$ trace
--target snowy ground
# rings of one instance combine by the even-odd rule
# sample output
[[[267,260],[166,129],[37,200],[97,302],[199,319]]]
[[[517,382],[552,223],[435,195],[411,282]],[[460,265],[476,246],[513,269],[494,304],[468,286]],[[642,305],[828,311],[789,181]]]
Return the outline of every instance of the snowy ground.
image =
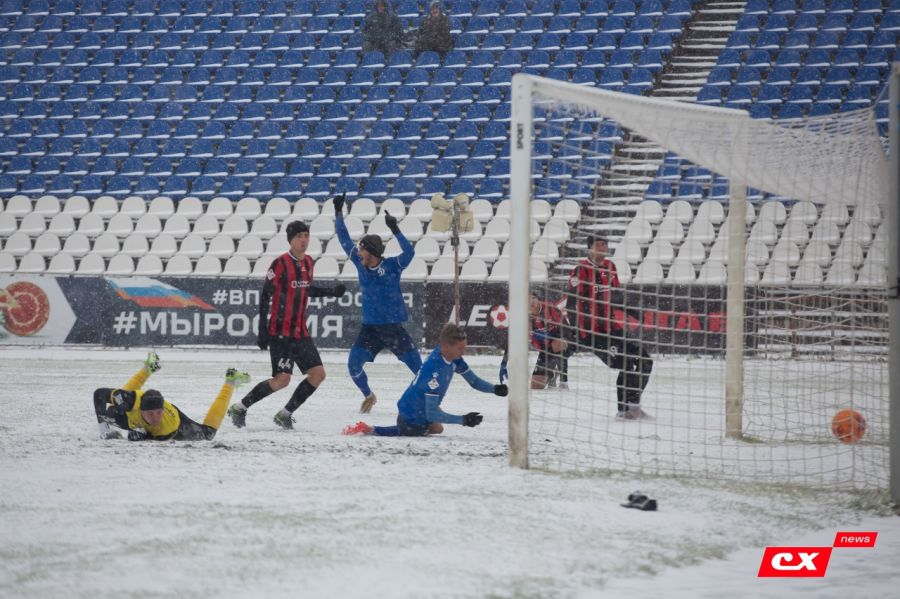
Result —
[[[339,436],[341,427],[357,420],[358,394],[345,373],[345,354],[324,354],[330,379],[298,412],[297,431],[277,431],[270,418],[289,397],[286,391],[266,399],[249,412],[247,429],[235,430],[227,419],[215,442],[142,444],[98,439],[90,398],[94,387],[122,384],[141,363],[144,351],[0,349],[0,363],[0,597],[182,596],[187,597],[722,597],[782,597],[786,592],[809,597],[885,597],[900,583],[900,519],[863,496],[796,491],[774,494],[745,486],[687,479],[579,476],[515,470],[506,465],[506,402],[455,382],[444,407],[452,412],[482,411],[486,422],[476,429],[449,427],[444,436],[424,439],[382,439]],[[255,382],[268,376],[268,356],[262,352],[161,350],[164,367],[150,381],[191,417],[201,420],[229,364],[249,369]],[[875,549],[835,549],[824,579],[757,579],[756,575],[765,545],[830,545],[836,531],[879,531]],[[371,385],[382,398],[368,422],[392,423],[395,402],[410,375],[384,356],[370,370]],[[659,512],[627,511],[618,505],[637,488],[660,500]],[[474,370],[495,378],[497,358],[471,358]]]

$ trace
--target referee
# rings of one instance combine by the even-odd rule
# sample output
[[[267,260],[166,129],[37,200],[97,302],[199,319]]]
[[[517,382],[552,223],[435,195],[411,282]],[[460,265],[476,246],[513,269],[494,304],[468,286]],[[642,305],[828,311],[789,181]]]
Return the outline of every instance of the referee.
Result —
[[[306,377],[296,388],[284,408],[274,415],[274,423],[285,429],[292,429],[295,421],[292,415],[316,390],[325,378],[325,371],[306,324],[309,297],[342,297],[345,292],[345,286],[324,287],[313,284],[313,259],[306,255],[309,242],[309,227],[301,221],[293,221],[285,228],[290,246],[289,251],[275,259],[267,272],[260,299],[259,310],[259,327],[257,343],[261,350],[269,349],[272,368],[272,378],[257,384],[244,398],[230,407],[228,413],[237,428],[245,427],[247,409],[269,395],[288,386],[295,364]]]

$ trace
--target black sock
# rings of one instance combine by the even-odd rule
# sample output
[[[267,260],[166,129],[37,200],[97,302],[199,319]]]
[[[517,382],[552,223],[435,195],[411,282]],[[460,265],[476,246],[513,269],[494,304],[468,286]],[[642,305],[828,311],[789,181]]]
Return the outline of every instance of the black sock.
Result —
[[[256,385],[241,401],[244,407],[249,408],[251,406],[274,392],[270,385],[268,380],[264,380]]]
[[[285,406],[287,411],[292,413],[297,410],[316,389],[307,379],[300,383]]]

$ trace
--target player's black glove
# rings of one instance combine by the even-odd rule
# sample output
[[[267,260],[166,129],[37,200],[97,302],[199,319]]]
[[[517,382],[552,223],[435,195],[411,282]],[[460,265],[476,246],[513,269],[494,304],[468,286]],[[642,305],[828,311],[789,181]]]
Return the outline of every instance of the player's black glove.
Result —
[[[266,350],[268,348],[270,337],[267,329],[263,326],[260,326],[257,337],[257,343],[258,347],[262,350]]]
[[[463,415],[463,426],[470,427],[474,427],[478,425],[482,422],[483,416],[479,413],[475,412],[471,412]]]
[[[390,213],[385,212],[385,223],[392,233],[396,235],[400,231],[397,218],[389,214]]]
[[[127,437],[129,441],[142,441],[148,438],[149,435],[145,432],[137,430],[129,430]]]
[[[332,289],[332,293],[333,297],[338,298],[342,297],[346,291],[346,286],[343,284],[338,284]]]
[[[501,397],[504,397],[508,395],[508,386],[505,384],[494,385],[494,394]]]
[[[345,201],[345,194],[342,193],[341,195],[334,198],[333,203],[334,208],[335,216],[342,215],[342,211]]]

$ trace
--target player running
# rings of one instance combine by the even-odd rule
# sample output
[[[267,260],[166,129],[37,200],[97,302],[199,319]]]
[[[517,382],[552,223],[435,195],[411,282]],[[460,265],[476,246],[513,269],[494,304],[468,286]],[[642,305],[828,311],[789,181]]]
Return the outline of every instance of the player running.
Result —
[[[588,256],[575,267],[569,279],[567,309],[570,318],[574,320],[575,334],[580,346],[586,346],[608,366],[620,371],[617,380],[618,418],[631,420],[649,416],[640,408],[641,395],[648,382],[654,362],[640,341],[627,339],[624,327],[612,319],[611,290],[620,286],[614,263],[608,259],[608,243],[605,238],[594,236],[588,238]]]
[[[94,392],[94,405],[101,437],[105,439],[119,439],[123,435],[109,427],[113,425],[128,431],[127,438],[132,441],[153,440],[210,440],[215,437],[223,419],[229,402],[236,387],[250,381],[249,374],[229,368],[226,373],[225,381],[210,407],[202,424],[196,422],[185,415],[174,405],[165,400],[157,389],[141,390],[152,373],[160,369],[159,356],[154,352],[149,352],[142,368],[136,373],[120,389],[100,388]]]
[[[262,350],[269,349],[272,368],[272,378],[259,383],[243,398],[229,408],[228,413],[237,428],[245,427],[247,409],[269,395],[289,385],[295,364],[306,377],[297,387],[283,409],[274,415],[274,423],[285,429],[292,429],[295,421],[292,415],[316,390],[325,379],[325,371],[320,357],[306,324],[309,297],[341,297],[345,292],[345,286],[341,284],[331,287],[313,285],[313,259],[305,254],[309,243],[309,227],[301,221],[293,221],[287,225],[286,232],[291,249],[274,260],[267,272],[260,299],[257,344]]]
[[[477,412],[471,412],[464,415],[454,415],[443,411],[440,406],[455,372],[461,374],[471,387],[484,393],[491,393],[503,397],[509,393],[506,384],[492,384],[478,377],[470,368],[462,357],[466,348],[467,340],[465,331],[457,325],[447,323],[441,331],[439,346],[432,351],[414,379],[398,402],[397,424],[393,426],[371,426],[362,421],[344,428],[342,435],[369,434],[380,436],[420,436],[443,433],[443,424],[458,424],[473,428],[482,422],[483,416]]]
[[[414,256],[414,248],[400,230],[395,217],[385,212],[385,222],[396,238],[402,250],[399,256],[383,259],[384,245],[379,235],[365,235],[356,247],[353,243],[343,217],[344,194],[334,199],[335,227],[340,244],[357,271],[362,297],[363,324],[349,354],[348,367],[351,378],[364,396],[360,411],[368,414],[378,399],[369,386],[364,364],[372,361],[384,349],[388,349],[416,375],[422,365],[421,357],[412,339],[402,325],[408,320],[408,313],[400,285],[402,271],[408,267]]]

